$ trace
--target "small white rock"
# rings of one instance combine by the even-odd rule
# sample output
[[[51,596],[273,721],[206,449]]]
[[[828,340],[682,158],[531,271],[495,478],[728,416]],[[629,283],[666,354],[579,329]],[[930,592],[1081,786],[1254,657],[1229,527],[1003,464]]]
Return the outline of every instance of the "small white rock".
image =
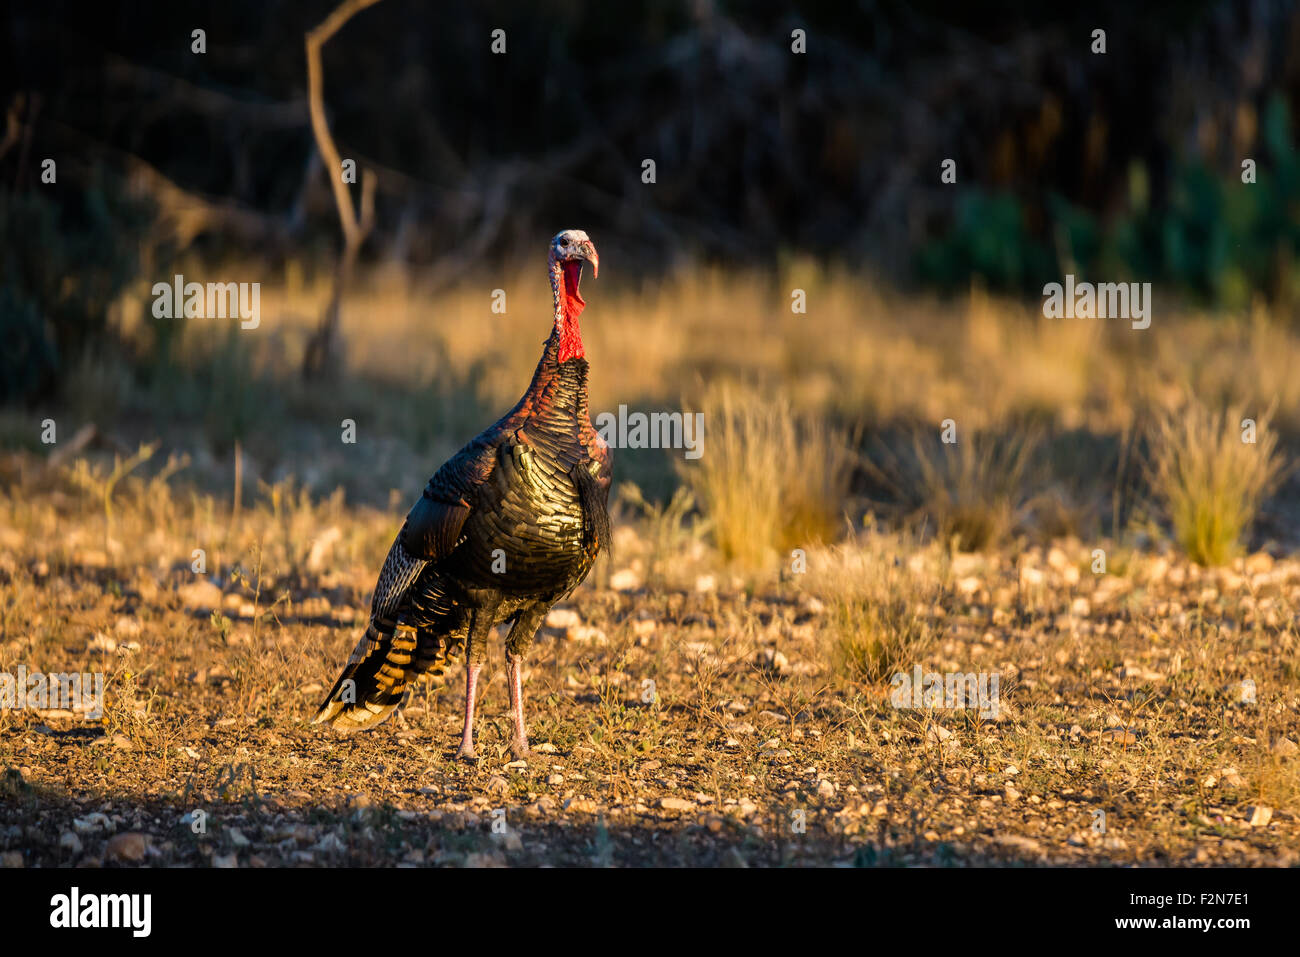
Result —
[[[1296,755],[1300,751],[1300,747],[1297,743],[1284,736],[1278,738],[1272,745],[1271,750],[1273,754],[1283,757],[1288,757]]]
[[[102,829],[110,832],[115,829],[112,821],[103,812],[93,812],[82,818],[73,819],[73,827],[76,832],[83,834],[94,832]]]
[[[952,737],[952,732],[945,728],[939,725],[932,725],[926,735],[928,743],[939,743],[944,742]]]
[[[554,608],[546,615],[545,624],[549,627],[565,630],[577,627],[582,624],[581,618],[575,610],[564,608]]]
[[[602,645],[608,644],[607,634],[601,629],[593,626],[581,625],[567,630],[566,635],[567,639],[583,643]]]
[[[1244,779],[1235,767],[1222,768],[1219,776],[1223,784],[1232,787],[1244,787],[1246,783]]]
[[[762,648],[755,653],[755,662],[757,666],[780,675],[788,675],[792,671],[788,658],[781,652],[772,648]]]
[[[1263,827],[1268,825],[1271,820],[1273,811],[1271,807],[1261,805],[1257,805],[1249,809],[1250,810],[1249,825],[1252,827]]]
[[[610,580],[610,587],[616,591],[629,591],[634,590],[639,587],[640,583],[639,576],[631,569],[620,569],[611,575]]]
[[[103,632],[95,632],[88,646],[90,650],[95,651],[112,652],[117,649],[117,641]]]
[[[345,846],[333,832],[329,832],[311,849],[314,850],[329,853],[336,853],[345,850]]]

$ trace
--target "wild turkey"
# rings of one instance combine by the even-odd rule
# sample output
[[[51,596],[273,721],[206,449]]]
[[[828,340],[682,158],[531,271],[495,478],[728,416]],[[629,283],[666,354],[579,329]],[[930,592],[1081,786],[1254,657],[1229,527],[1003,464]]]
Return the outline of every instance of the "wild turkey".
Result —
[[[610,451],[589,422],[586,360],[578,322],[585,303],[578,290],[584,260],[598,273],[598,255],[586,232],[566,229],[553,238],[547,258],[554,301],[554,324],[529,387],[514,408],[445,463],[429,481],[391,547],[376,584],[368,628],[314,719],[344,730],[366,729],[382,722],[402,703],[409,684],[418,675],[430,671],[440,678],[463,646],[466,663],[465,725],[457,758],[474,759],[473,727],[477,684],[491,630],[512,619],[506,642],[508,685],[514,724],[511,751],[517,760],[529,754],[522,700],[522,661],[548,609],[582,582],[611,535],[606,504],[612,475]]]

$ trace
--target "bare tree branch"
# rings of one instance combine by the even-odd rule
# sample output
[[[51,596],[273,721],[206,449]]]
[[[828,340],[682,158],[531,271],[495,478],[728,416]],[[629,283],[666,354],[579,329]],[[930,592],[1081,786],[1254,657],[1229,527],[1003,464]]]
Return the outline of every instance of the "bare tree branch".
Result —
[[[359,245],[363,237],[350,193],[340,174],[341,158],[328,127],[323,100],[323,76],[320,52],[324,44],[357,12],[375,4],[379,0],[346,0],[319,25],[306,34],[306,45],[311,123],[314,135],[328,172],[346,241],[349,246]]]
[[[164,114],[172,109],[188,110],[210,117],[237,116],[241,123],[268,129],[289,129],[302,126],[305,121],[301,111],[306,102],[301,99],[274,102],[250,98],[240,98],[223,91],[197,85],[179,76],[132,62],[115,54],[107,54],[105,75],[108,81],[129,86],[135,94],[147,96],[154,111]]]
[[[324,44],[356,13],[375,4],[379,0],[345,0],[320,24],[305,35],[311,125],[333,192],[345,241],[344,251],[337,270],[330,301],[319,326],[308,343],[303,362],[304,377],[319,377],[336,361],[339,332],[339,311],[342,294],[353,270],[360,248],[373,226],[376,177],[369,169],[363,171],[361,209],[359,218],[350,193],[341,175],[342,161],[327,124],[323,96],[323,76],[320,51]]]

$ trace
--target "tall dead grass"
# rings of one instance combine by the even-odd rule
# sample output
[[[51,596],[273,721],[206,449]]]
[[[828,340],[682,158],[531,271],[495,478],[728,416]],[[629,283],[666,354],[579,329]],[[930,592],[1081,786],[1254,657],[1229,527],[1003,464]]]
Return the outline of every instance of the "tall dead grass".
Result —
[[[769,561],[773,552],[828,541],[834,536],[847,493],[852,462],[846,437],[819,418],[796,413],[787,397],[764,395],[756,390],[725,384],[708,392],[703,400],[704,440],[701,458],[678,469],[708,518],[716,545],[725,558],[754,569]]]
[[[707,382],[732,384],[731,405],[713,396],[704,457],[681,471],[725,555],[749,565],[763,563],[760,553],[832,538],[843,513],[846,472],[840,437],[818,424],[830,420],[878,432],[898,463],[891,497],[961,549],[990,548],[1016,531],[1033,487],[1032,462],[1051,466],[1041,488],[1059,488],[1053,526],[1090,525],[1087,498],[1105,494],[1106,480],[1067,460],[1049,462],[1013,430],[1015,421],[1041,421],[1046,436],[1084,435],[1106,441],[1143,430],[1143,410],[1183,391],[1257,408],[1277,399],[1277,422],[1293,434],[1300,423],[1300,331],[1259,307],[1250,316],[1168,315],[1157,334],[1095,320],[1046,320],[1037,304],[1008,302],[977,292],[951,301],[896,293],[860,275],[795,260],[758,273],[696,267],[652,278],[613,268],[583,285],[589,305],[582,324],[590,362],[592,414],[619,408],[666,408]],[[404,489],[507,408],[525,387],[550,324],[549,289],[539,267],[475,277],[434,294],[397,268],[360,275],[341,312],[348,374],[329,384],[302,385],[296,373],[302,347],[329,295],[328,279],[290,264],[262,284],[262,325],[241,331],[212,320],[189,320],[175,329],[170,375],[138,376],[118,355],[88,358],[60,418],[60,430],[93,421],[127,449],[154,442],[191,453],[196,476],[215,460],[228,472],[229,450],[240,441],[252,474],[275,481],[294,474],[317,495],[343,484],[350,499],[379,503],[389,488]],[[636,452],[616,457],[619,480],[634,480],[657,499],[670,498],[669,467],[662,457]],[[148,313],[150,284],[144,280],[114,308],[126,340],[147,339],[148,329],[130,327]],[[0,410],[0,444],[38,448],[27,410]],[[940,446],[933,433],[916,442],[900,431],[913,422],[938,423],[949,415],[960,420],[958,445]],[[361,446],[340,444],[337,429],[345,417],[363,425]],[[791,313],[791,287],[807,291],[807,314]],[[509,295],[506,313],[492,312],[498,287]],[[1210,529],[1201,539],[1237,535]]]
[[[1300,421],[1300,332],[1260,307],[1249,316],[1170,315],[1157,336],[1094,320],[1046,320],[1036,306],[989,297],[977,290],[955,301],[899,294],[861,275],[791,261],[774,273],[729,271],[702,266],[651,278],[613,268],[583,285],[589,306],[581,324],[592,366],[592,410],[615,409],[620,402],[667,402],[694,388],[700,377],[778,384],[797,410],[872,423],[936,421],[959,412],[964,425],[984,431],[1007,418],[1031,413],[1076,428],[1112,433],[1130,425],[1152,395],[1171,384],[1238,403],[1279,399],[1278,417],[1286,425]],[[410,389],[446,384],[457,389],[471,371],[478,404],[490,410],[509,407],[526,383],[550,324],[549,290],[541,266],[475,277],[431,295],[417,275],[381,269],[360,276],[342,309],[348,372]],[[277,377],[291,373],[330,293],[328,275],[303,280],[308,270],[289,262],[281,279],[266,276],[261,288],[262,324],[235,337],[251,368]],[[175,356],[216,363],[227,328],[212,319],[185,322],[175,333]],[[77,376],[86,409],[128,403],[129,380],[118,369]],[[147,336],[137,317],[148,314],[150,283],[144,280],[114,308],[126,337]],[[807,314],[790,313],[790,288],[807,290]],[[493,312],[496,289],[507,292],[507,312]],[[331,382],[330,396],[352,386]],[[234,263],[223,273],[253,272]],[[186,274],[209,271],[197,262]]]
[[[1206,566],[1227,564],[1240,551],[1243,539],[1263,502],[1276,486],[1282,473],[1277,434],[1272,426],[1272,407],[1254,423],[1254,442],[1248,442],[1245,409],[1239,405],[1213,412],[1196,398],[1189,398],[1180,409],[1155,412],[1149,432],[1150,458],[1147,469],[1150,485],[1165,509],[1177,543],[1192,560]]]

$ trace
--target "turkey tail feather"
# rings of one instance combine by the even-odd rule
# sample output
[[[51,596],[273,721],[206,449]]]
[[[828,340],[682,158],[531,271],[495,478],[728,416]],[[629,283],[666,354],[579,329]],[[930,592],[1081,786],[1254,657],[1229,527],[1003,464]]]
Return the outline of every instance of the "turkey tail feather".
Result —
[[[428,672],[439,686],[444,682],[448,664],[456,657],[457,645],[406,625],[394,626],[373,619],[340,676],[314,717],[312,723],[326,723],[341,731],[365,730],[382,723],[403,703],[412,680],[421,674]]]
[[[328,723],[340,730],[357,730],[376,725],[386,719],[400,702],[405,690],[405,682],[400,680],[404,664],[410,662],[410,652],[414,646],[413,633],[409,638],[390,625],[372,619],[337,681],[313,718],[313,723]]]

